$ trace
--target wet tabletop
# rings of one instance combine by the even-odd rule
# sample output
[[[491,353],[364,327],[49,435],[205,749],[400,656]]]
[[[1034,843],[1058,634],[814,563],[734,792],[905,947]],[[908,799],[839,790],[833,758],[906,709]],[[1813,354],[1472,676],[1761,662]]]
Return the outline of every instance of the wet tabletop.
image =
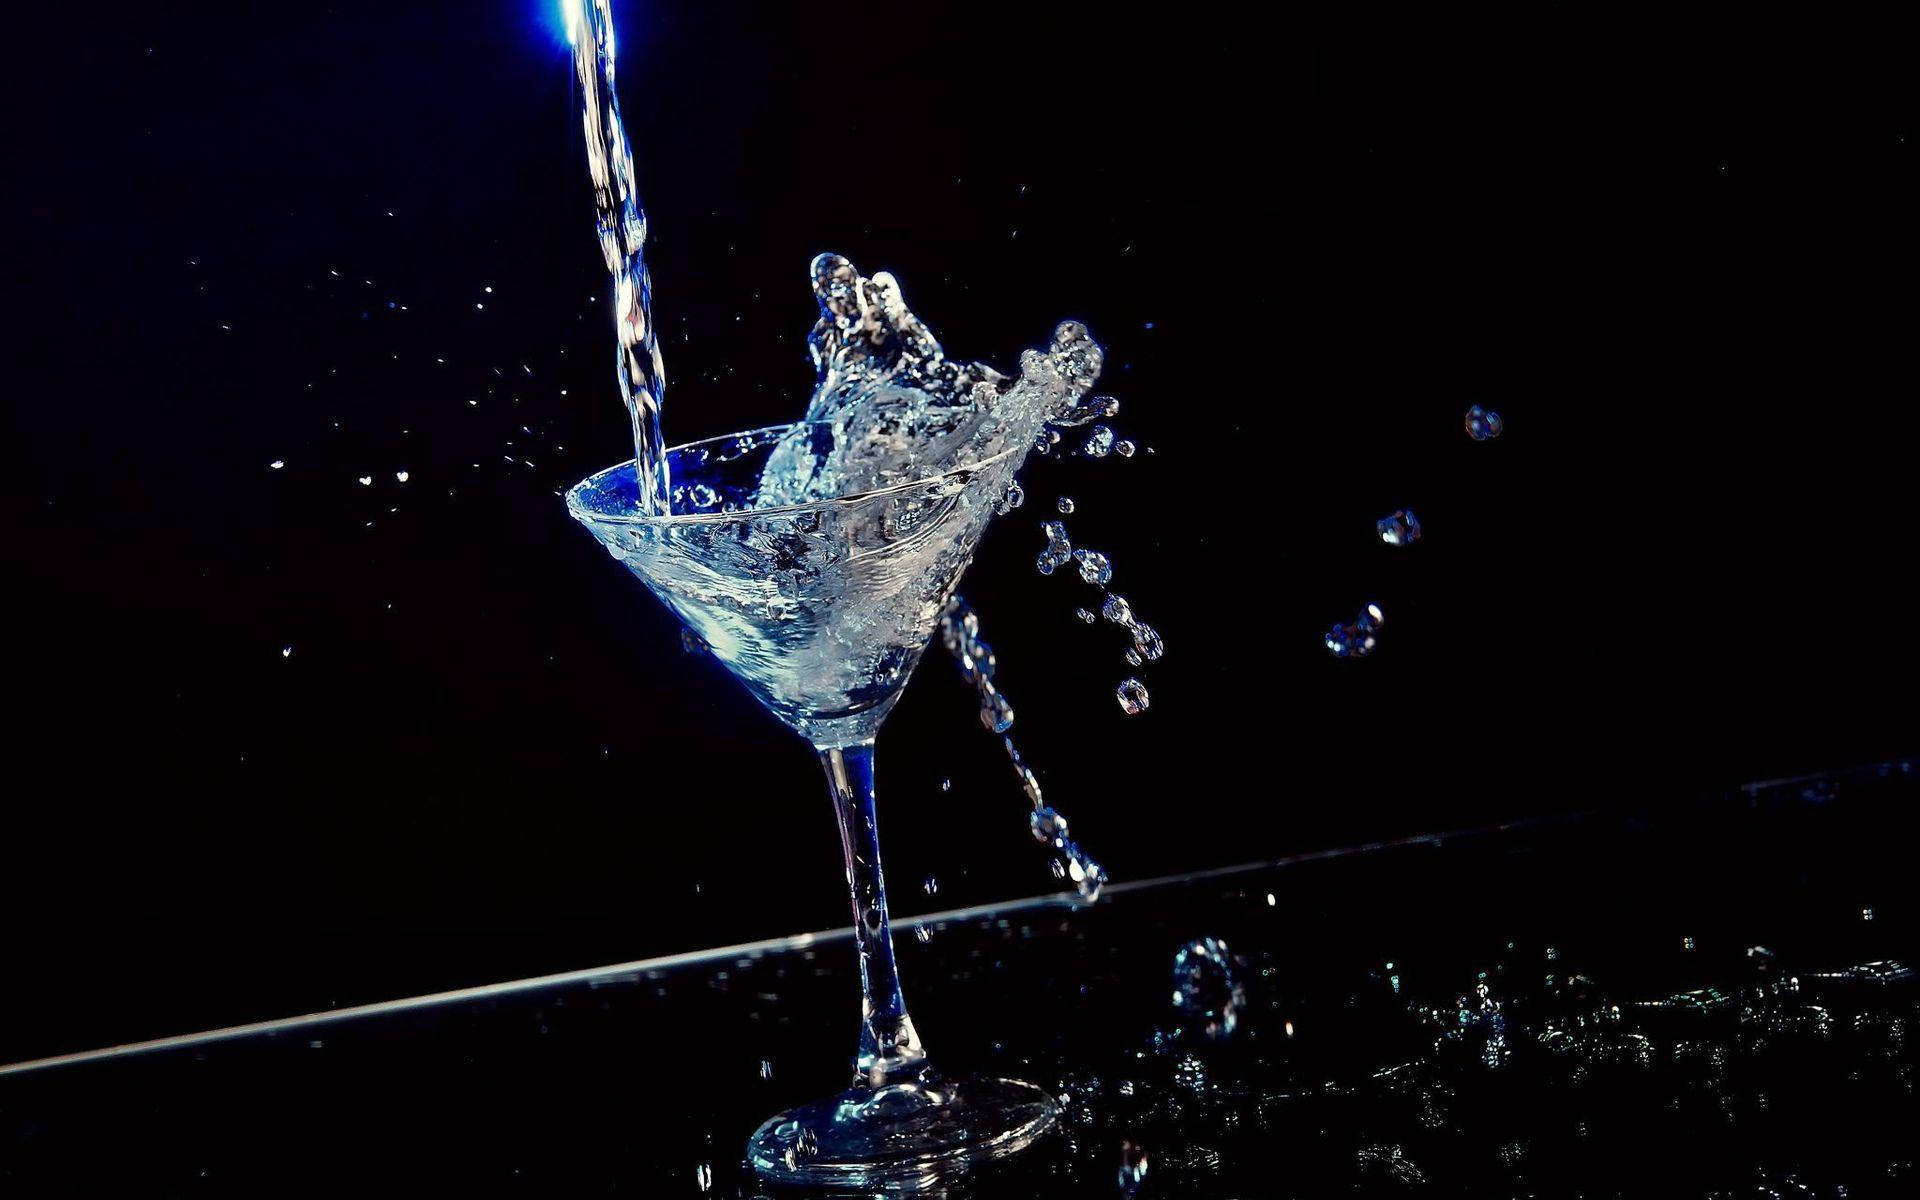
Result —
[[[1011,1165],[952,1183],[952,1196],[1906,1196],[1915,1189],[1915,904],[1904,825],[1920,788],[1912,763],[1740,790],[1711,805],[1668,806],[1658,818],[1606,813],[1395,843],[1168,881],[1119,884],[1091,908],[1052,898],[896,927],[908,1000],[935,1061],[949,1073],[988,1071],[1043,1082],[1063,1100],[1064,1127]],[[69,1195],[112,1184],[142,1195],[279,1194],[294,1189],[664,1196],[767,1195],[739,1163],[745,1137],[766,1115],[841,1087],[853,1045],[857,994],[850,943],[830,934],[672,960],[81,1062],[0,1073],[0,1193]]]

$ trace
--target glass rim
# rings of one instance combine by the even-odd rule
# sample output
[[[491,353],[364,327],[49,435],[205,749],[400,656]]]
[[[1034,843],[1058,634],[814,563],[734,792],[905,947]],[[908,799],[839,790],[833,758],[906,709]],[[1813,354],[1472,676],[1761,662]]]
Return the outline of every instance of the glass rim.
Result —
[[[627,526],[667,526],[711,524],[850,508],[876,498],[905,493],[936,481],[970,475],[1004,461],[1022,449],[1015,445],[982,459],[909,481],[817,501],[732,511],[650,515],[639,512],[606,513],[585,505],[580,498],[583,490],[603,479],[635,464],[632,458],[588,475],[568,489],[565,499],[570,514],[584,523]],[[667,448],[666,456],[719,443],[771,433],[782,433],[801,426],[829,426],[830,422],[795,421],[719,435]]]

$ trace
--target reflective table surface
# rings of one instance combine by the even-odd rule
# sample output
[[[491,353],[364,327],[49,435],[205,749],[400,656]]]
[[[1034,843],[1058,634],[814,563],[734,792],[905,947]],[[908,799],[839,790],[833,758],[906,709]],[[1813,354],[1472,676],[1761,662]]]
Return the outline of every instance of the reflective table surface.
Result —
[[[1718,801],[1552,818],[1115,886],[1092,907],[1057,896],[897,922],[902,971],[917,1022],[941,1068],[1029,1078],[1060,1098],[1063,1125],[1012,1164],[928,1188],[947,1196],[1907,1196],[1920,1186],[1914,1036],[1920,1001],[1908,817],[1920,795],[1920,767],[1900,761],[1822,776],[1749,785]],[[843,1086],[852,1042],[855,962],[843,929],[0,1067],[0,1194],[280,1195],[295,1191],[772,1197],[740,1162],[746,1135],[768,1114]]]

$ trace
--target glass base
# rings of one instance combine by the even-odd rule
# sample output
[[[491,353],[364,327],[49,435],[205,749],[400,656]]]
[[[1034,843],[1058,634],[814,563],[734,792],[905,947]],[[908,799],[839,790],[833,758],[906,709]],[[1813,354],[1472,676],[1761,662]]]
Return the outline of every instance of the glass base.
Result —
[[[1052,1097],[1035,1085],[1013,1080],[975,1077],[950,1081],[925,1079],[873,1089],[859,1088],[785,1112],[764,1123],[748,1141],[747,1160],[759,1174],[770,1181],[815,1186],[833,1184],[904,1191],[1026,1148],[1056,1124],[1060,1113]]]

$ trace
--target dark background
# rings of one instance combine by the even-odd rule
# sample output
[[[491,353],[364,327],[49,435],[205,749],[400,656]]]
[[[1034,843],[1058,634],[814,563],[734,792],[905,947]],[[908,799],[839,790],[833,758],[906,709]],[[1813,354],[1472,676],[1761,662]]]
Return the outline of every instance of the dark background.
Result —
[[[807,260],[824,248],[894,273],[952,353],[1006,366],[1072,316],[1105,343],[1119,428],[1153,455],[1032,463],[1028,506],[989,536],[967,585],[999,654],[1023,749],[1082,838],[1119,880],[1503,817],[1605,805],[1680,805],[1732,783],[1914,750],[1912,75],[1892,39],[1757,41],[1538,27],[1304,36],[1201,2],[1138,19],[1078,6],[911,6],[855,21],[807,4],[621,4],[621,92],[654,234],[653,269],[670,379],[664,424],[675,443],[798,416],[809,388]],[[0,891],[8,922],[0,1059],[832,925],[844,919],[831,823],[811,755],[707,661],[681,654],[673,621],[564,514],[560,490],[628,454],[567,50],[548,0],[497,3],[42,7],[8,46],[6,545],[11,616]],[[882,813],[897,915],[1052,887],[1014,781],[949,664],[930,656],[881,740]],[[1078,499],[1077,537],[1113,554],[1117,585],[1168,640],[1148,715],[1127,720],[1113,700],[1124,642],[1072,619],[1091,589],[1030,567],[1059,494]],[[1389,618],[1370,660],[1334,661],[1319,635],[1376,599]],[[1408,504],[1427,530],[1412,549],[1381,546],[1372,521]],[[1475,402],[1505,414],[1501,440],[1471,443],[1460,417]]]

